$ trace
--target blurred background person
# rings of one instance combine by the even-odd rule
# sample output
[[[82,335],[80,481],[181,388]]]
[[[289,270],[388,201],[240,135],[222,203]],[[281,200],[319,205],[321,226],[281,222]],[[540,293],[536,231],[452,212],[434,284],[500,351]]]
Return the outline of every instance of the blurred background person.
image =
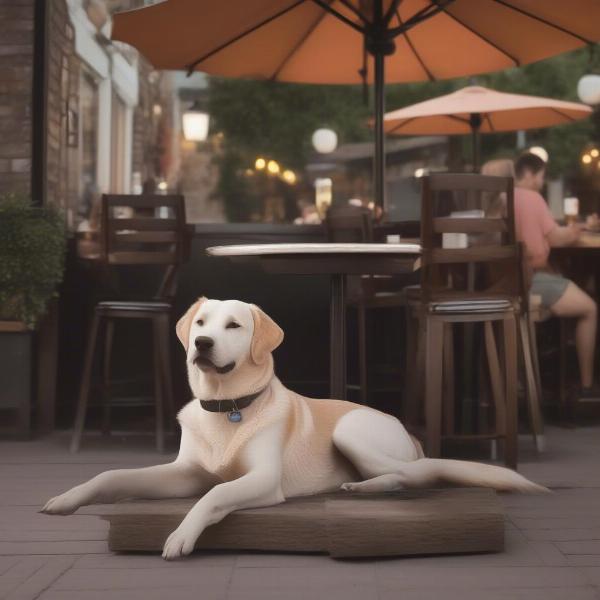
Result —
[[[581,234],[581,226],[575,223],[567,226],[559,226],[554,219],[545,200],[540,193],[544,185],[546,163],[537,155],[530,153],[524,153],[515,160],[515,219],[517,238],[524,243],[528,265],[532,271],[531,293],[539,296],[543,305],[554,315],[560,317],[572,317],[577,319],[575,340],[579,364],[581,390],[580,397],[596,397],[600,395],[594,383],[594,357],[597,322],[597,305],[593,299],[573,282],[553,270],[548,263],[550,248],[574,244]]]

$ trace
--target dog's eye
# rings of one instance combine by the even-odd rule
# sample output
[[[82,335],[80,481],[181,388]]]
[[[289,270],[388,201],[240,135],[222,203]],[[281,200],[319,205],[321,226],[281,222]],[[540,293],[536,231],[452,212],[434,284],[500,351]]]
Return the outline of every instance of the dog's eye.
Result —
[[[226,329],[233,329],[241,327],[237,322],[231,322],[226,325]]]
[[[204,321],[202,319],[198,319],[196,322],[196,324],[200,326],[204,325]]]

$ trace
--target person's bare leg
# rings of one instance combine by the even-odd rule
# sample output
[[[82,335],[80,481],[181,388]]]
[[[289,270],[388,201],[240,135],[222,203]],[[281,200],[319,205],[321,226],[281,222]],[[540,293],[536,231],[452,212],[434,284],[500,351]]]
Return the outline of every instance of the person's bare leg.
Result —
[[[576,346],[578,357],[581,382],[582,387],[590,387],[593,382],[593,367],[596,338],[597,316],[597,306],[592,298],[572,282],[569,283],[564,293],[550,309],[553,314],[559,317],[577,317],[576,332]]]

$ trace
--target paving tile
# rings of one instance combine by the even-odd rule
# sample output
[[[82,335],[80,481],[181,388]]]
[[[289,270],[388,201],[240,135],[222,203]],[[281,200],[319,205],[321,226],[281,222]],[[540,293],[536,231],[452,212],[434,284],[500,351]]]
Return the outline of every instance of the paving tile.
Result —
[[[20,510],[14,507],[10,507],[10,509],[3,512],[0,516],[0,529],[4,531],[26,531],[30,530],[47,531],[59,530],[60,531],[72,530],[74,531],[100,529],[108,530],[109,526],[108,522],[102,520],[96,516],[82,515],[75,514],[63,516],[40,513],[29,508],[26,510]]]
[[[323,600],[338,600],[351,599],[378,600],[374,569],[374,565],[370,563],[366,564],[334,561],[330,559],[329,563],[324,562],[322,567],[304,567],[300,568],[288,567],[268,568],[260,567],[235,569],[233,575],[227,598],[229,600]]]
[[[11,542],[35,542],[58,541],[92,541],[107,540],[108,528],[104,527],[101,529],[92,529],[48,530],[39,530],[35,529],[29,530],[0,530],[0,540],[6,543]]]
[[[587,586],[588,582],[582,573],[575,569],[567,567],[478,567],[470,569],[462,569],[438,567],[433,565],[425,572],[407,567],[399,568],[394,565],[381,563],[376,566],[378,582],[382,585],[401,585],[405,588],[435,588],[440,590],[448,588],[542,588]]]
[[[541,529],[525,530],[524,532],[527,538],[531,540],[548,541],[577,541],[600,540],[600,528],[589,527],[591,528],[563,529]]]
[[[569,566],[566,556],[561,552],[553,542],[543,541],[532,541],[528,544],[540,557],[544,565],[551,566]]]
[[[15,556],[0,556],[0,577],[5,573],[17,563],[20,559]]]
[[[14,580],[21,581],[32,575],[45,564],[47,559],[43,556],[24,556],[22,557],[17,557],[17,561],[13,566],[3,573],[2,578],[4,580]]]
[[[117,569],[113,568],[73,568],[66,572],[51,586],[53,590],[98,590],[121,589],[151,589],[172,584],[174,588],[185,587],[196,587],[201,586],[202,589],[225,589],[230,579],[233,566],[216,566],[207,563],[203,565],[200,561],[187,561],[183,560],[171,561],[171,568],[167,571],[161,568]]]
[[[4,600],[34,600],[59,577],[66,571],[70,569],[75,560],[75,557],[51,557],[46,563],[31,576],[8,592]]]
[[[57,554],[75,554],[104,553],[108,551],[108,544],[106,540],[88,541],[66,541],[58,540],[56,541],[28,542],[6,542],[0,541],[0,555],[21,555],[25,556],[38,554],[42,555]]]
[[[584,587],[556,588],[528,588],[495,589],[483,588],[457,589],[445,589],[443,595],[443,600],[571,600],[599,600],[598,591],[591,586]],[[408,590],[400,588],[379,587],[379,600],[440,600],[440,591],[436,589]]]
[[[38,600],[164,600],[168,599],[179,600],[226,600],[226,590],[216,590],[206,589],[200,585],[193,588],[174,587],[169,585],[165,587],[158,587],[151,589],[134,590],[130,589],[104,590],[58,590],[48,589],[38,596]]]
[[[596,586],[600,586],[600,567],[596,566],[590,567],[583,567],[578,570],[582,571],[588,579],[590,584]]]
[[[93,554],[82,555],[76,560],[75,568],[98,569],[173,569],[174,562],[163,560],[160,552],[139,554],[127,553]],[[201,567],[206,565],[231,566],[236,563],[237,555],[231,552],[202,552],[196,551],[185,559],[185,565],[197,565]],[[176,563],[180,566],[184,563]]]
[[[587,514],[580,514],[575,516],[567,517],[563,516],[551,518],[543,517],[518,517],[511,514],[509,518],[518,528],[529,531],[538,530],[547,530],[584,529],[589,528],[596,529],[600,529],[600,517],[593,517]],[[600,499],[600,490],[598,495]]]
[[[257,552],[244,552],[235,554],[235,563],[236,569],[247,568],[276,568],[287,567],[292,568],[317,567],[326,565],[335,561],[327,555],[319,554],[285,553]]]
[[[600,555],[566,555],[566,558],[569,565],[574,566],[587,566],[600,567]]]
[[[557,547],[565,554],[593,554],[600,555],[600,540],[590,540],[588,541],[556,542]]]

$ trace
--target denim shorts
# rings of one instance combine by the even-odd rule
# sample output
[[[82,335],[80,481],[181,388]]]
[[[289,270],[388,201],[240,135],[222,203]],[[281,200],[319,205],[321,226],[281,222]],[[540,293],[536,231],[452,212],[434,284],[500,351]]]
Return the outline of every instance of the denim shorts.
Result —
[[[541,302],[543,306],[549,308],[559,300],[564,293],[570,281],[559,274],[542,271],[536,271],[533,275],[529,294],[541,296]]]

